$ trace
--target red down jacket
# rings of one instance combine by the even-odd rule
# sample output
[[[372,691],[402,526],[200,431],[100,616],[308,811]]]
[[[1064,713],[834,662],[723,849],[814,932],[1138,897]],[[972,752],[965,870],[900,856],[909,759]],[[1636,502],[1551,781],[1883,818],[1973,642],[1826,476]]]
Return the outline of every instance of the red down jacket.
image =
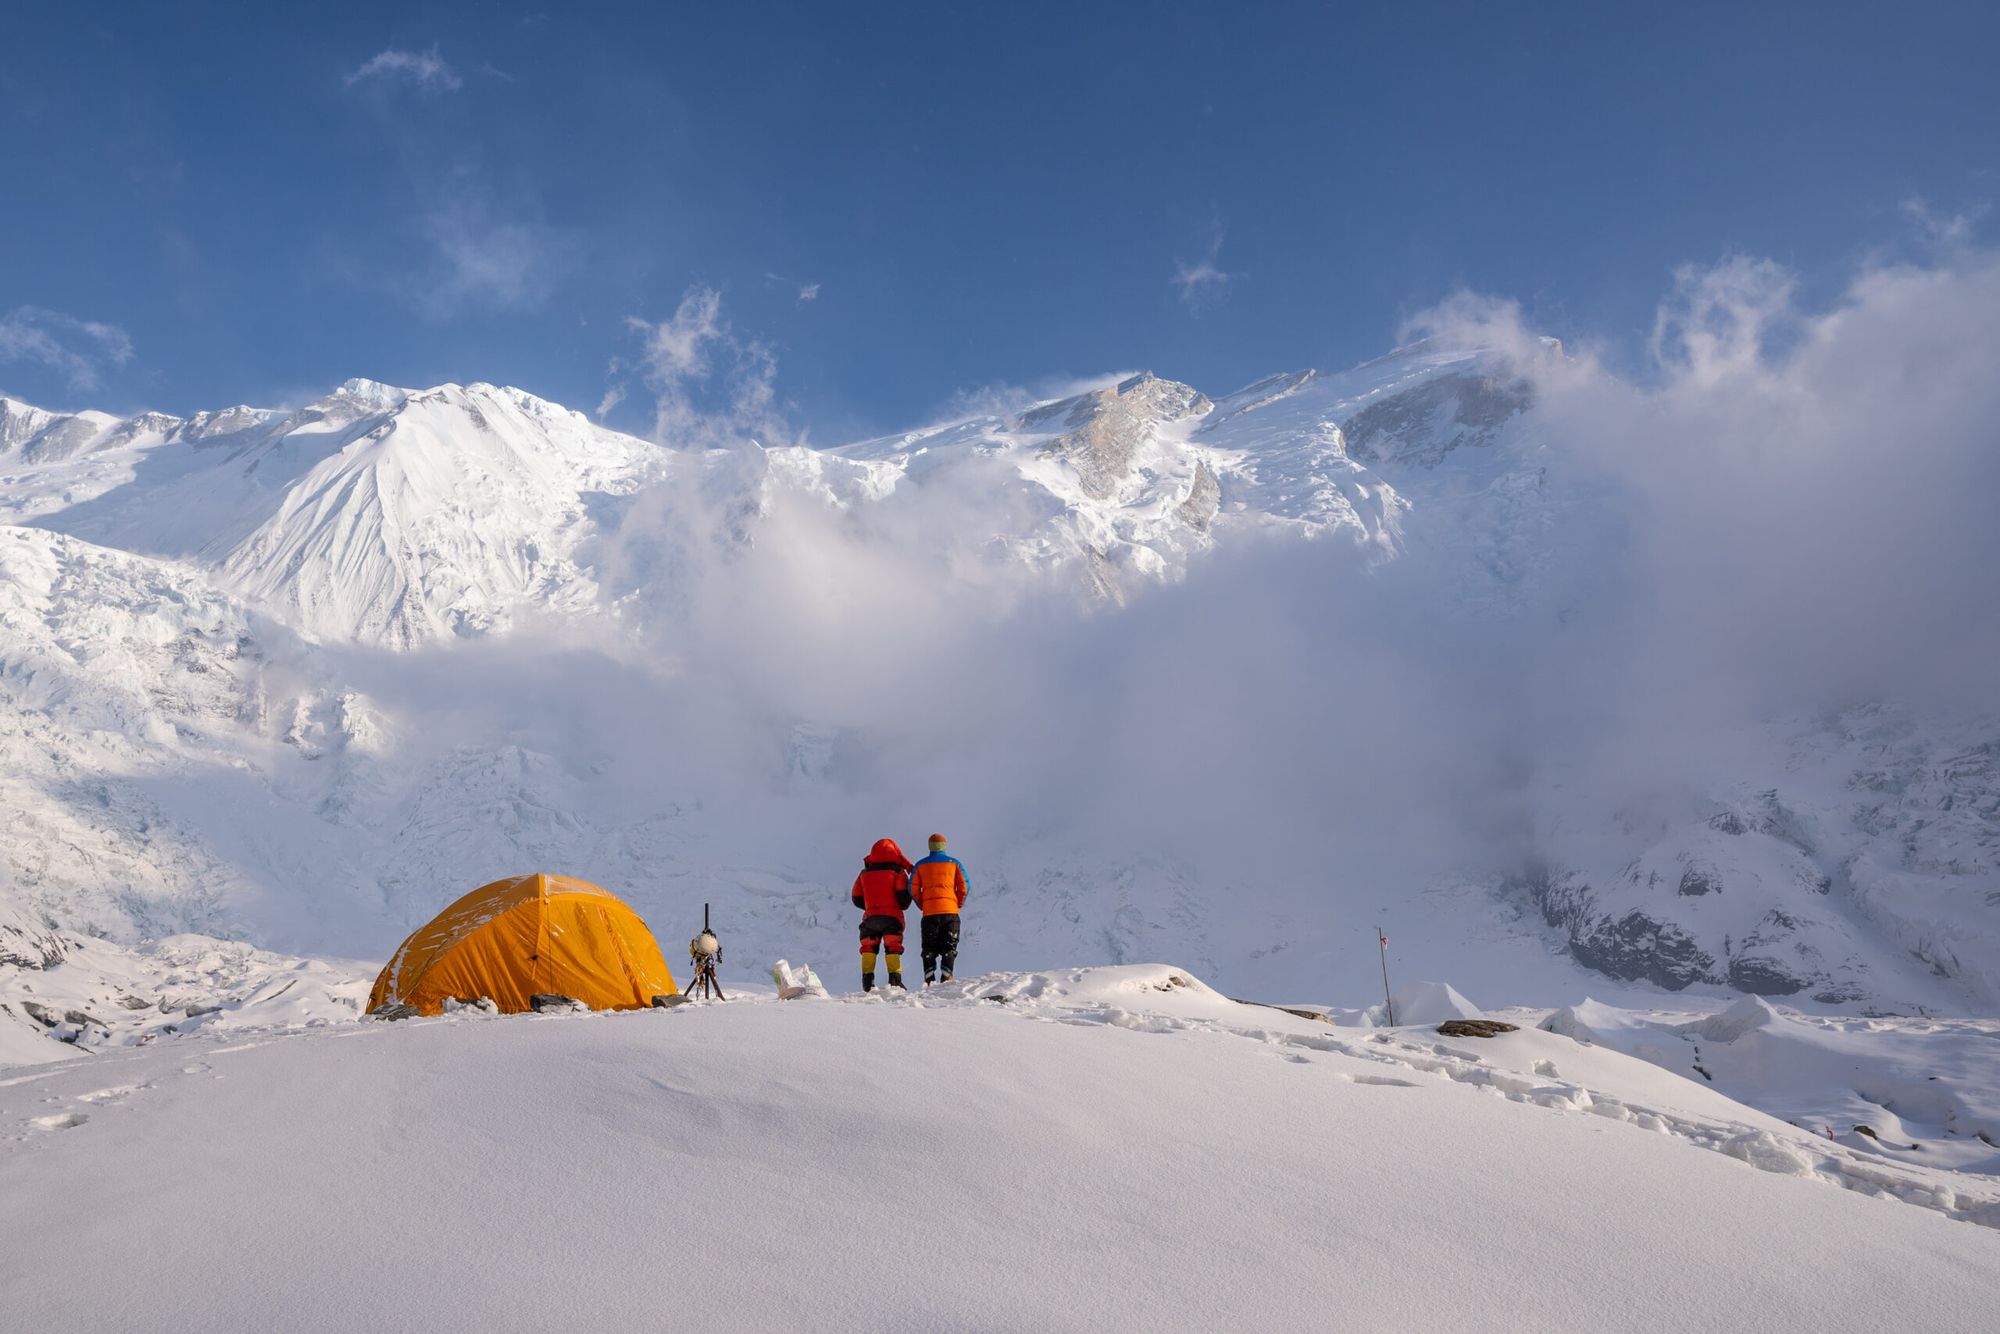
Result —
[[[876,842],[865,860],[863,871],[856,878],[851,893],[851,902],[866,915],[889,917],[902,924],[904,912],[911,904],[910,876],[912,865],[893,839],[884,838]]]

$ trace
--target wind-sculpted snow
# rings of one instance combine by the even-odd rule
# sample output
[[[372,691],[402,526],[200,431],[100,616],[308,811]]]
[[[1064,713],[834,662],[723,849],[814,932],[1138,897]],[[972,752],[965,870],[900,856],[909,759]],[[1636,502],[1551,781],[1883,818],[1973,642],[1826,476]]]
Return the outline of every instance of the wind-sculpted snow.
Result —
[[[10,1318],[28,1328],[120,1327],[132,1317],[174,1328],[344,1329],[414,1323],[562,1327],[580,1309],[638,1328],[712,1293],[715,1328],[849,1328],[881,1319],[883,1292],[853,1278],[882,1263],[883,1229],[853,1225],[857,1204],[899,1180],[962,1223],[925,1233],[925,1278],[897,1297],[896,1310],[920,1328],[1155,1329],[1256,1320],[1277,1327],[1603,1329],[1607,1310],[1631,1327],[1685,1329],[1718,1321],[1762,1327],[1984,1329],[1989,1323],[1994,1184],[1835,1143],[1620,1051],[1527,1026],[1488,1039],[1446,1038],[1427,1028],[1360,1029],[1230,1000],[1184,968],[1155,965],[985,975],[927,993],[776,1000],[766,987],[732,987],[732,1000],[610,1015],[490,1016],[476,1007],[396,1024],[339,1017],[350,990],[323,968],[299,967],[145,1045],[0,1075],[0,1220],[12,1242],[0,1259]],[[260,964],[181,947],[185,971],[227,977]],[[77,1256],[119,1257],[79,1283]]]

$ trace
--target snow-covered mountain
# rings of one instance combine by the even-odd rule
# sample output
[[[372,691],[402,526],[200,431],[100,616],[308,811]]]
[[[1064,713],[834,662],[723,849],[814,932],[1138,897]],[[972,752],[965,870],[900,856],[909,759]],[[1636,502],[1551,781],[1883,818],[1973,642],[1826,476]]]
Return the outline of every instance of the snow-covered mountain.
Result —
[[[1317,806],[1311,781],[1278,774],[1297,849],[1245,853],[1222,824],[1245,779],[1211,760],[1239,745],[1244,709],[1302,692],[1323,719],[1366,717],[1389,683],[1352,674],[1322,679],[1311,641],[1213,646],[1237,605],[1302,596],[1403,566],[1427,571],[1438,624],[1497,623],[1542,637],[1590,620],[1576,580],[1614,549],[1626,499],[1548,445],[1536,371],[1564,354],[1432,342],[1338,374],[1287,372],[1219,397],[1145,373],[1055,400],[835,447],[684,449],[625,436],[521,391],[477,384],[410,391],[357,380],[297,412],[236,408],[192,417],[61,415],[0,399],[0,670],[0,968],[19,968],[92,938],[135,947],[188,930],[299,952],[377,957],[457,891],[532,866],[589,875],[670,923],[708,899],[749,956],[851,951],[844,878],[885,822],[949,822],[975,868],[982,963],[1178,957],[1226,983],[1315,996],[1332,975],[1365,982],[1380,914],[1427,969],[1522,1003],[1740,989],[1834,1008],[1954,1009],[2000,1000],[2000,726],[1947,726],[1886,700],[1759,724],[1691,786],[1610,811],[1559,758],[1479,780],[1522,812],[1498,837],[1401,855],[1393,879],[1353,844],[1319,848],[1310,821],[1421,741],[1398,719],[1314,772],[1364,776]],[[1332,746],[1299,721],[1254,745],[1299,755]],[[938,726],[966,732],[965,755],[939,756],[922,738]],[[923,616],[957,626],[960,647],[924,641]],[[1487,820],[1438,790],[1441,824]],[[1344,630],[1365,641],[1381,608],[1364,601]],[[1330,554],[1295,591],[1275,574]],[[1234,560],[1253,582],[1203,583]]]
[[[291,414],[239,408],[182,419],[149,414],[119,422],[94,413],[61,418],[0,399],[0,439],[9,442],[4,504],[10,517],[132,552],[190,561],[211,570],[220,584],[271,610],[308,637],[402,646],[505,628],[522,606],[567,613],[595,605],[596,591],[575,553],[593,502],[630,493],[663,461],[661,451],[520,391],[477,384],[413,392],[353,379],[329,396]]]

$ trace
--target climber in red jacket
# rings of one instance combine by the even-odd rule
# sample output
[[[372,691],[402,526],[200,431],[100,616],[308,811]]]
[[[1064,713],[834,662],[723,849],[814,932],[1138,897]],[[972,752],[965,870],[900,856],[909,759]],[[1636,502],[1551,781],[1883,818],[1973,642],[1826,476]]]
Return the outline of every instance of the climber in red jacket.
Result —
[[[863,914],[859,929],[863,991],[874,989],[877,951],[887,955],[888,986],[904,988],[900,965],[903,948],[904,913],[913,903],[910,882],[912,865],[893,839],[878,839],[868,854],[851,890],[851,901]]]

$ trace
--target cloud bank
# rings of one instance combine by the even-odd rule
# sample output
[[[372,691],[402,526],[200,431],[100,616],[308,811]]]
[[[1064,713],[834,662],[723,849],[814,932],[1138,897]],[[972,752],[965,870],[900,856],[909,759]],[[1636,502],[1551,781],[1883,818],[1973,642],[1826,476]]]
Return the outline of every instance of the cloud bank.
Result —
[[[1586,350],[1550,358],[1510,304],[1462,296],[1426,314],[1420,331],[1510,349],[1538,404],[1520,426],[1568,516],[1547,541],[1537,578],[1502,614],[1466,604],[1463,571],[1423,554],[1374,569],[1335,545],[1233,536],[1185,581],[1108,610],[1048,596],[1039,573],[995,559],[989,539],[1010,479],[975,463],[909,480],[877,502],[835,509],[827,480],[765,476],[754,516],[687,486],[636,510],[625,537],[656,526],[678,591],[648,623],[679,753],[708,780],[770,795],[797,724],[832,730],[830,777],[791,819],[814,838],[849,829],[953,823],[986,847],[1032,842],[1181,859],[1224,881],[1250,875],[1289,886],[1302,906],[1325,902],[1337,883],[1408,888],[1453,867],[1503,870],[1536,856],[1552,821],[1545,804],[1583,790],[1597,807],[1688,798],[1728,776],[1744,727],[1887,699],[1949,715],[1992,707],[1992,664],[2000,659],[2000,531],[1989,515],[1999,484],[2000,259],[1964,248],[1929,265],[1870,268],[1829,309],[1802,310],[1787,274],[1749,259],[1683,272],[1662,305],[1645,382],[1621,380]],[[769,428],[771,367],[731,339],[715,292],[694,291],[667,321],[636,324],[663,440],[723,444]],[[697,388],[717,377],[757,386],[709,413]]]

